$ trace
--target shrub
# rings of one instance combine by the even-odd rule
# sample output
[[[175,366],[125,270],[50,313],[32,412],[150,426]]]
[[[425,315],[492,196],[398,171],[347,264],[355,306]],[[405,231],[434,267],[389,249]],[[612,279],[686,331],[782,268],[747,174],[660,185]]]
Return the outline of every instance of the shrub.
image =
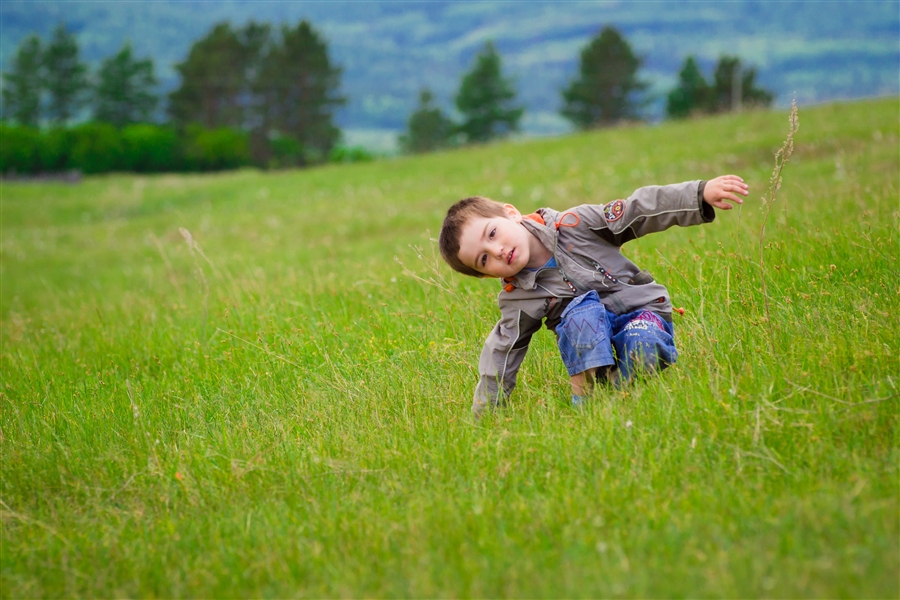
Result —
[[[128,170],[136,172],[158,172],[178,170],[182,162],[178,135],[174,129],[167,127],[150,124],[136,124],[125,127],[121,133],[123,148],[123,167]]]
[[[123,153],[123,146],[120,133],[112,125],[104,123],[86,123],[70,130],[71,140],[70,166],[79,169],[85,173],[102,173],[124,168]]]
[[[184,153],[186,162],[189,168],[197,170],[220,170],[237,168],[249,164],[250,158],[248,133],[228,128],[220,128],[209,130],[193,124],[186,129],[185,149]]]
[[[294,137],[287,135],[279,135],[269,140],[269,144],[273,157],[270,165],[276,168],[281,167],[300,166],[304,161],[304,150],[302,144]]]
[[[28,174],[35,173],[40,170],[39,154],[40,134],[37,129],[25,126],[18,126],[0,125],[0,172],[14,174]]]
[[[371,161],[375,159],[375,155],[365,148],[361,146],[337,146],[332,151],[330,157],[330,162],[344,163],[367,162]]]
[[[67,170],[70,166],[73,136],[69,130],[62,128],[53,128],[43,132],[40,137],[38,152],[41,170],[47,172],[59,172]]]

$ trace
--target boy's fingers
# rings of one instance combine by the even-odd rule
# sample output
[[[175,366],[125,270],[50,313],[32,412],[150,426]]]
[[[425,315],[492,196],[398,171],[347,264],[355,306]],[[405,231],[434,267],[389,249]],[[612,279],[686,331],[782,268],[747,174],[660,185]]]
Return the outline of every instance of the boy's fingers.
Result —
[[[740,183],[732,183],[726,186],[725,185],[725,189],[729,191],[734,191],[746,194],[748,191],[748,186],[742,182]]]
[[[716,200],[710,203],[715,207],[724,210],[729,210],[733,208],[733,205],[724,200],[728,200],[737,204],[742,204],[743,200],[737,196],[729,193],[730,194],[723,194],[721,198]]]
[[[721,177],[721,183],[723,188],[734,190],[735,189],[740,189],[744,190],[748,189],[747,184],[740,177],[733,175],[729,175]]]

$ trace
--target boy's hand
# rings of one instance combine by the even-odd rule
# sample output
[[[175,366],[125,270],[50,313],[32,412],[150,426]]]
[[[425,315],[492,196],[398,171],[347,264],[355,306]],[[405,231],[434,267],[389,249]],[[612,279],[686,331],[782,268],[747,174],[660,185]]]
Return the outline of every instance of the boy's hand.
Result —
[[[741,177],[734,175],[723,175],[707,181],[703,193],[703,200],[707,203],[716,208],[723,210],[731,210],[733,206],[724,201],[728,200],[737,204],[742,204],[743,200],[737,194],[747,196],[749,192],[748,186]]]

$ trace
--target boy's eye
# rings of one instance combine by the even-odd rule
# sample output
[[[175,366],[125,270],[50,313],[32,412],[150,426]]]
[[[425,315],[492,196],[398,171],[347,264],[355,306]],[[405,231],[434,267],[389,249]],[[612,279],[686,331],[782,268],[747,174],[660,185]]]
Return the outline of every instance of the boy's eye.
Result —
[[[495,227],[494,229],[492,229],[489,235],[489,238],[492,239],[494,238],[496,231]]]

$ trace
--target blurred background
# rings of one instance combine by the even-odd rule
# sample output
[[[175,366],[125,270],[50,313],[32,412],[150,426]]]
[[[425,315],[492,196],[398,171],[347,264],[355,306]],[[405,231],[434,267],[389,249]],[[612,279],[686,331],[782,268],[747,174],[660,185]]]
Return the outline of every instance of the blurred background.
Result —
[[[389,154],[408,149],[410,118],[417,109],[439,110],[449,122],[463,118],[457,101],[462,79],[491,41],[521,116],[508,133],[520,136],[560,135],[583,125],[563,115],[562,91],[578,77],[580,54],[605,26],[617,30],[638,61],[639,96],[629,117],[654,122],[668,117],[667,102],[689,57],[711,84],[723,56],[739,60],[744,73],[753,71],[753,84],[771,95],[767,105],[788,106],[795,96],[799,105],[900,93],[900,4],[895,0],[857,0],[849,2],[736,0],[728,2],[352,2],[154,1],[150,2],[4,1],[0,7],[0,56],[4,78],[4,121],[15,124],[14,74],[23,49],[46,53],[56,39],[56,53],[68,35],[69,60],[83,64],[82,88],[63,119],[55,112],[45,90],[44,105],[32,124],[41,127],[103,120],[119,127],[133,122],[174,123],[183,128],[190,123],[253,130],[256,122],[280,122],[272,113],[295,111],[286,97],[266,115],[213,118],[196,88],[203,73],[217,75],[219,89],[233,84],[223,80],[243,69],[250,80],[266,70],[264,58],[281,52],[281,67],[269,59],[269,71],[284,73],[297,66],[299,54],[318,44],[324,49],[330,81],[325,92],[332,100],[321,113],[333,130],[319,133],[330,140],[317,154],[344,147],[344,160],[368,154]],[[310,145],[282,123],[279,150],[266,149],[257,164],[306,164],[323,158],[298,147]],[[129,86],[153,98],[131,96],[127,104],[144,108],[136,114],[114,115],[116,107],[98,108],[105,64],[107,96],[117,96],[109,87]],[[247,82],[225,102],[244,106],[265,104]],[[228,34],[255,57],[243,62],[239,54],[228,55]],[[132,83],[121,83],[121,72],[133,71]],[[38,61],[34,56],[24,72],[36,72]],[[219,53],[219,62],[201,55],[203,41],[207,55]],[[310,28],[305,38],[299,28],[304,21]],[[250,138],[250,155],[260,154]],[[77,57],[72,59],[71,44],[77,45]],[[264,133],[271,143],[273,128]],[[120,83],[112,74],[119,68]]]

